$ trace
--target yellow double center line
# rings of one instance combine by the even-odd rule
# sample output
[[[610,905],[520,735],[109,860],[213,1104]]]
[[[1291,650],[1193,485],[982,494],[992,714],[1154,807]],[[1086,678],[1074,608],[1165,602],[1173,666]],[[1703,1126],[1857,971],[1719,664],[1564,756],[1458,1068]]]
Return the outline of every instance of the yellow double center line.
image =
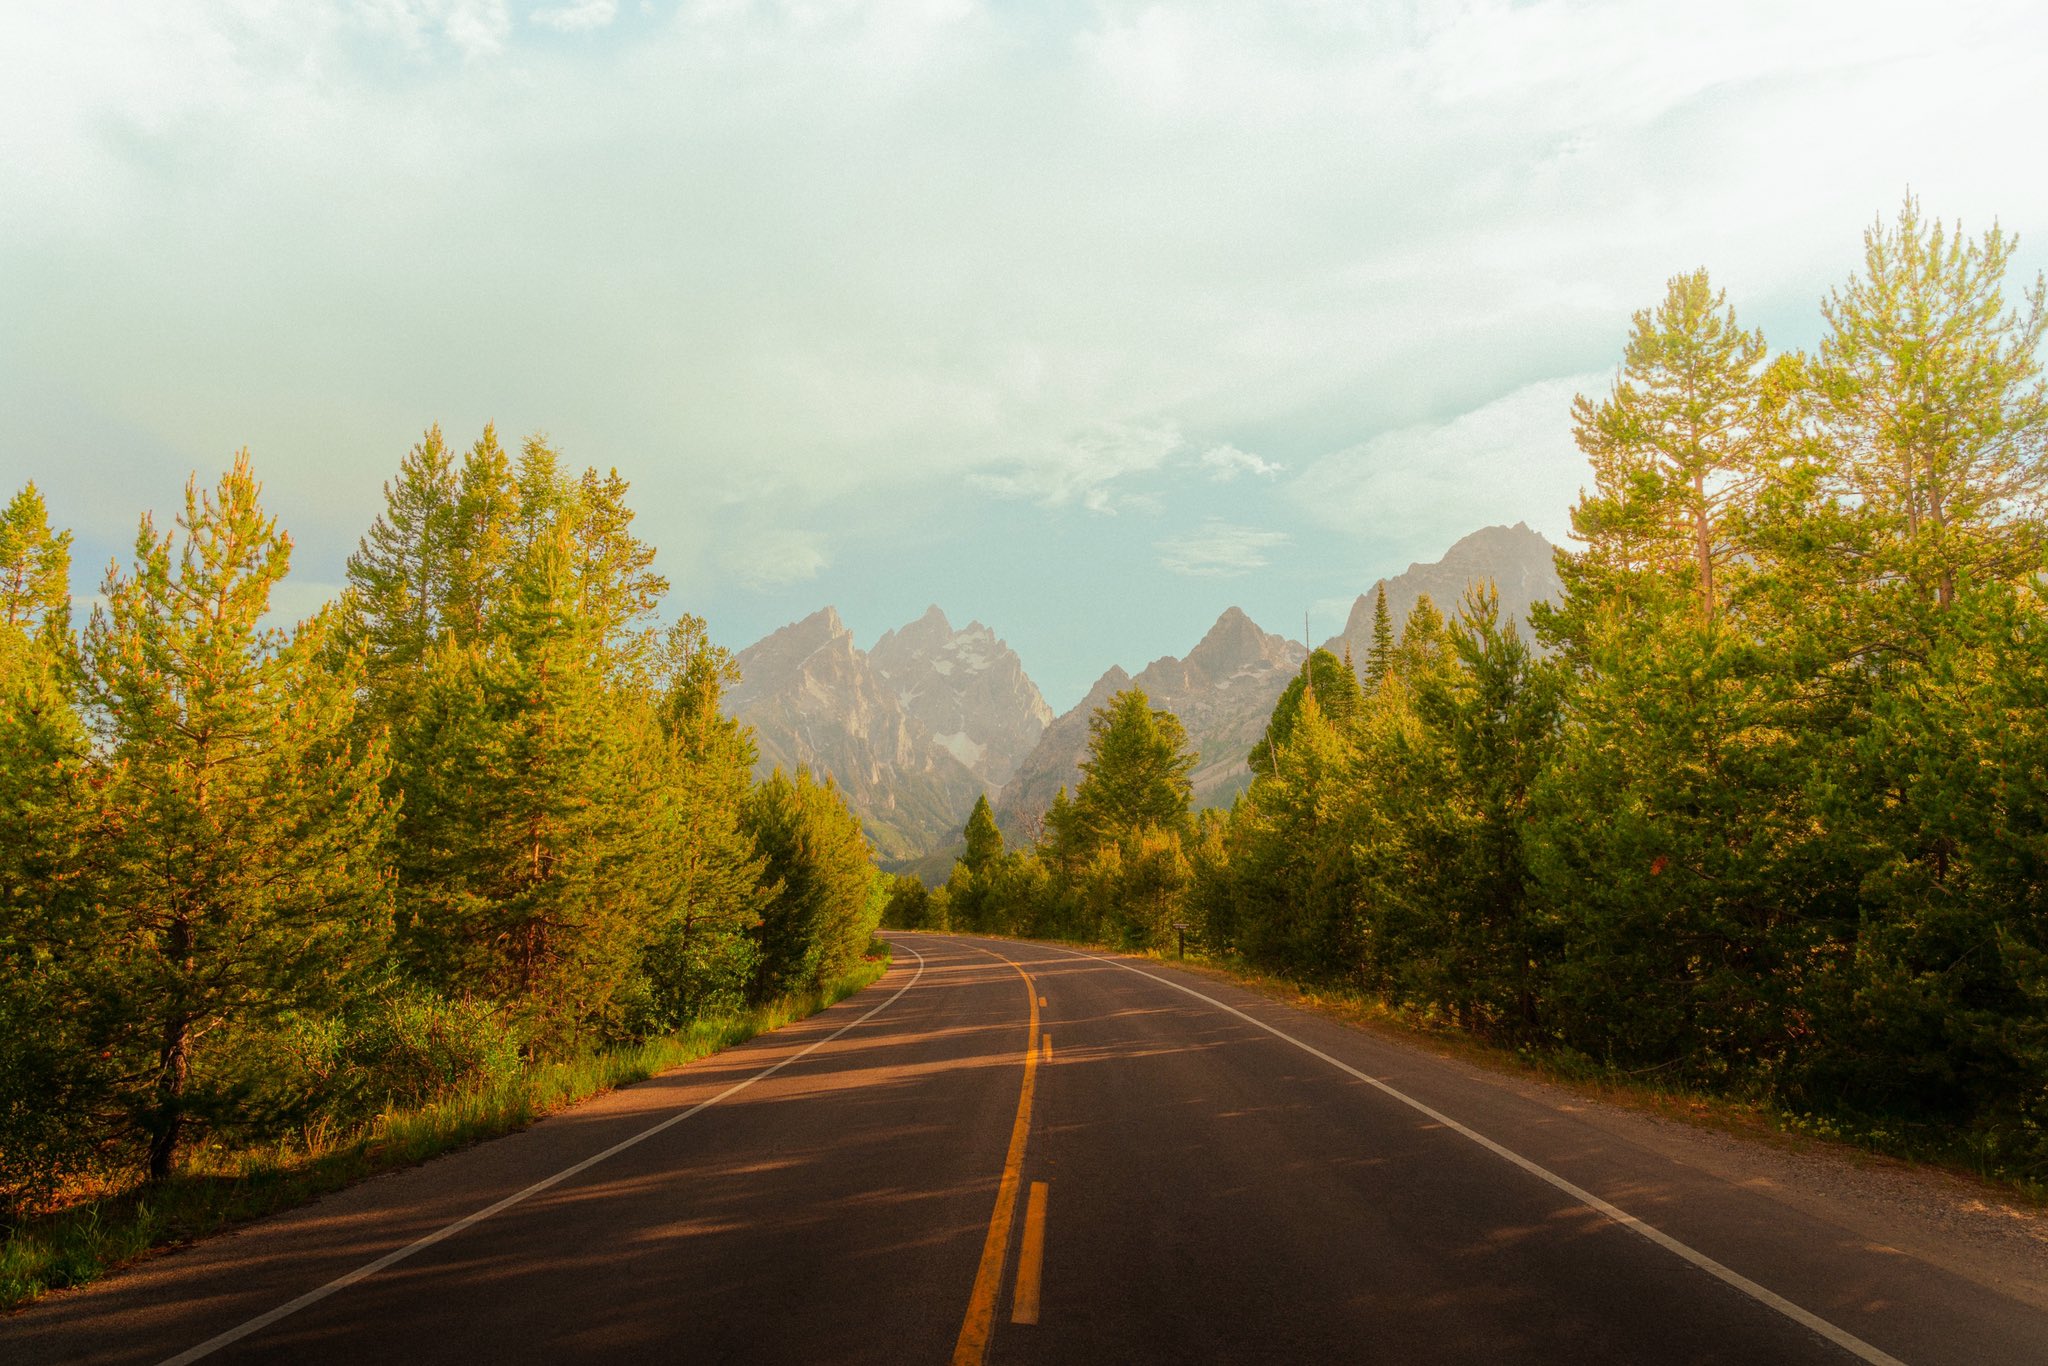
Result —
[[[1023,1056],[1024,1072],[1020,1096],[1004,1167],[966,1315],[952,1359],[954,1366],[980,1366],[985,1357],[994,1323],[1002,1273],[1018,1199],[1039,1058],[1039,998],[1032,980],[1020,965],[1003,958],[1024,980],[1028,991],[1029,1025]]]

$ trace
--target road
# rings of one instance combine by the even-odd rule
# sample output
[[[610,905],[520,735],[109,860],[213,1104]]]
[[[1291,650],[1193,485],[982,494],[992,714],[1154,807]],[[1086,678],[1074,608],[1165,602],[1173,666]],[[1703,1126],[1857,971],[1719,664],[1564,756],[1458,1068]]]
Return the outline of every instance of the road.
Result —
[[[896,963],[880,984],[808,1021],[495,1140],[175,1253],[0,1322],[0,1362],[215,1362],[1441,1362],[2048,1363],[2048,1284],[2003,1287],[1873,1239],[1759,1183],[1734,1180],[1481,1072],[1190,973],[1039,944],[896,932]]]

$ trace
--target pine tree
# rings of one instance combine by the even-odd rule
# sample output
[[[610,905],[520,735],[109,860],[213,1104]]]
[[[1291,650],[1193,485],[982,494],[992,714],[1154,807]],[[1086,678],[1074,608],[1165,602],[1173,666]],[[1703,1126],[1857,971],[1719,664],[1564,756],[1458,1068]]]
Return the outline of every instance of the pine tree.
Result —
[[[1643,575],[1683,580],[1700,622],[1713,622],[1727,594],[1720,581],[1745,549],[1739,533],[1761,477],[1759,442],[1765,345],[1760,333],[1741,329],[1721,293],[1702,269],[1672,278],[1661,305],[1635,314],[1619,377],[1609,397],[1597,405],[1582,395],[1574,400],[1575,439],[1593,467],[1596,487],[1572,510],[1574,534],[1589,545],[1586,554],[1559,562],[1569,584],[1584,581],[1602,599],[1636,593]]]
[[[699,1010],[731,1003],[749,962],[739,933],[755,914],[760,865],[738,824],[751,748],[716,712],[727,659],[703,642],[701,624],[686,620],[663,646],[644,622],[666,584],[650,570],[654,551],[631,536],[625,481],[588,471],[576,478],[541,437],[527,439],[515,467],[488,427],[455,476],[449,539],[453,552],[438,640],[413,673],[395,743],[394,785],[406,795],[398,829],[402,949],[413,970],[443,991],[481,994],[515,1023],[532,1049],[555,1050],[586,1036],[672,1027]]]
[[[1264,734],[1246,758],[1254,775],[1266,776],[1274,773],[1275,753],[1289,742],[1305,701],[1312,695],[1318,712],[1327,724],[1342,729],[1357,711],[1364,700],[1357,675],[1345,663],[1326,650],[1317,649],[1306,659],[1303,674],[1292,679],[1275,704]]]
[[[1231,937],[1253,957],[1301,972],[1349,976],[1359,965],[1353,819],[1368,782],[1356,769],[1356,755],[1347,733],[1361,700],[1355,675],[1350,677],[1352,706],[1341,720],[1322,709],[1323,688],[1300,695],[1285,727],[1270,726],[1270,760],[1233,810],[1227,870],[1214,894],[1223,897]]]
[[[96,853],[108,902],[102,920],[111,972],[97,1005],[108,1048],[130,1077],[127,1112],[147,1136],[149,1175],[168,1175],[193,1114],[232,1115],[231,1091],[195,1085],[216,1077],[208,1051],[234,1048],[238,1034],[328,1000],[381,936],[388,905],[381,849],[389,810],[379,788],[386,760],[377,742],[348,743],[356,679],[324,669],[331,612],[288,634],[261,626],[273,589],[286,572],[290,543],[258,506],[259,486],[244,452],[210,495],[189,484],[179,532],[159,535],[145,516],[131,572],[110,571],[84,641],[85,679],[105,764],[100,780],[109,817]]]
[[[744,729],[721,712],[722,689],[738,675],[729,653],[709,642],[702,619],[686,616],[672,626],[662,645],[657,709],[665,744],[656,748],[661,772],[651,799],[661,815],[652,859],[642,867],[650,883],[652,934],[643,960],[649,995],[649,1028],[673,1029],[698,1016],[742,1006],[759,957],[749,932],[760,923],[768,897],[766,863],[745,823],[754,751]]]
[[[760,951],[753,997],[762,1001],[787,992],[809,989],[849,971],[864,950],[879,919],[885,893],[860,824],[830,781],[818,783],[800,768],[792,781],[778,769],[757,788],[749,802],[749,823],[775,885],[757,932]]]
[[[405,455],[396,480],[384,484],[386,506],[347,563],[349,587],[345,602],[349,633],[366,653],[369,683],[386,714],[412,692],[406,681],[444,632],[457,570],[455,548],[457,482],[453,457],[437,424]]]
[[[1875,552],[1864,571],[1869,585],[1903,581],[1914,599],[1944,609],[1951,605],[1962,581],[2006,581],[2040,568],[2039,523],[2048,482],[2048,387],[2043,381],[2038,349],[2048,320],[2048,287],[2038,275],[2022,310],[2007,308],[2004,286],[2018,243],[1995,226],[1980,240],[1923,220],[1917,199],[1908,194],[1890,231],[1880,222],[1865,233],[1864,274],[1828,296],[1822,310],[1831,328],[1821,344],[1816,371],[1819,416],[1839,457],[1836,489],[1871,523]]]
[[[88,1158],[96,1137],[97,1112],[111,1080],[82,1024],[79,1003],[93,994],[93,921],[85,841],[97,823],[97,788],[90,780],[92,746],[75,702],[75,648],[69,632],[69,532],[52,532],[39,491],[30,483],[0,513],[0,1224],[50,1191],[63,1174]]]
[[[1405,621],[1389,675],[1409,679],[1419,678],[1443,666],[1449,660],[1449,648],[1444,617],[1427,593],[1418,596]]]
[[[1386,599],[1385,584],[1383,580],[1376,586],[1372,641],[1367,655],[1366,678],[1367,686],[1378,687],[1394,666],[1396,650],[1394,631]]]
[[[1003,837],[994,820],[986,793],[981,793],[977,798],[964,829],[965,853],[962,861],[973,875],[985,874],[1004,853]]]
[[[650,915],[645,874],[657,813],[646,796],[650,778],[635,750],[659,730],[640,723],[600,667],[597,634],[577,616],[567,527],[534,518],[523,530],[518,560],[505,568],[493,639],[467,647],[449,639],[430,658],[411,730],[400,739],[397,757],[407,796],[398,832],[403,942],[415,968],[445,991],[478,991],[519,1022],[529,1045],[542,1052],[567,1047],[591,1031],[618,1028],[642,953]]]
[[[1178,830],[1186,824],[1191,800],[1190,774],[1199,757],[1186,750],[1186,730],[1173,712],[1152,709],[1144,691],[1134,688],[1119,692],[1091,715],[1089,749],[1080,766],[1083,776],[1065,818],[1084,849],[1096,848],[1148,827]]]
[[[474,645],[487,639],[504,596],[504,585],[513,560],[514,522],[520,517],[519,492],[513,480],[511,462],[499,444],[494,427],[487,424],[481,437],[465,455],[457,477],[448,604],[444,619],[457,642]]]
[[[441,636],[454,570],[453,542],[457,483],[454,460],[437,424],[403,458],[396,480],[384,483],[385,507],[348,562],[349,578],[378,644],[371,665],[412,664]]]
[[[1498,597],[1488,585],[1469,590],[1460,618],[1447,630],[1448,659],[1417,678],[1394,714],[1406,720],[1362,757],[1359,771],[1373,773],[1380,786],[1380,811],[1353,818],[1352,841],[1364,857],[1361,901],[1367,913],[1366,933],[1388,959],[1387,980],[1397,995],[1446,1009],[1465,1025],[1493,1031],[1527,1033],[1540,1023],[1541,922],[1532,914],[1526,836],[1528,801],[1554,734],[1555,682],[1498,614]]]
[[[668,580],[651,570],[656,550],[629,533],[634,514],[625,501],[629,486],[614,468],[601,478],[594,469],[586,469],[580,477],[577,493],[574,576],[579,592],[578,612],[597,632],[608,655],[627,670],[641,665],[654,645],[653,633],[637,628],[668,591]]]
[[[2026,822],[2013,803],[2036,729],[2019,698],[2035,692],[2033,659],[2048,480],[2048,402],[2037,350],[2048,320],[2040,278],[2013,309],[2004,291],[2016,244],[1995,227],[1980,240],[1926,221],[1909,195],[1889,231],[1880,223],[1865,234],[1864,271],[1824,303],[1830,329],[1806,374],[1814,451],[1789,492],[1774,566],[1800,591],[1785,607],[1781,630],[1808,668],[1799,697],[1810,821],[1820,831],[1803,884],[1834,887],[1830,953],[1809,976],[1797,1004],[1811,1028],[1781,1071],[1788,1092],[1807,1103],[1956,1124],[2014,1115],[2006,1095],[2044,1054],[2015,1044],[2041,1028],[2023,879],[1990,891],[1986,869],[2014,870],[2009,833]],[[1980,744],[1995,735],[1996,759]]]
[[[70,595],[69,579],[71,532],[53,533],[49,528],[46,505],[34,482],[26,484],[0,513],[0,633],[10,629],[24,637],[61,637],[68,628]]]

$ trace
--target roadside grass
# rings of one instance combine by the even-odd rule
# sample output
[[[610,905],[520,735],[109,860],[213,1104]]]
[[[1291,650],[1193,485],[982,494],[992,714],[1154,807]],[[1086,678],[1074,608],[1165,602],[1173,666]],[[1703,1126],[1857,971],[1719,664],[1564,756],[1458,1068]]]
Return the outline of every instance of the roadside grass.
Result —
[[[512,1132],[560,1109],[724,1050],[820,1011],[874,983],[888,967],[888,947],[877,940],[856,970],[812,992],[797,994],[736,1015],[703,1019],[678,1032],[632,1045],[538,1063],[497,1084],[450,1093],[420,1107],[381,1114],[367,1125],[343,1131],[313,1130],[288,1143],[196,1149],[179,1172],[164,1181],[77,1189],[54,1211],[17,1226],[0,1246],[0,1312],[21,1308],[49,1291],[83,1285],[155,1249],[192,1241],[235,1223],[289,1209],[379,1172],[410,1166],[479,1141]]]
[[[2048,1180],[2037,1170],[2016,1166],[2003,1158],[1999,1145],[1982,1135],[1929,1131],[1896,1124],[1793,1111],[1762,1094],[1690,1086],[1660,1077],[1661,1068],[1637,1071],[1614,1067],[1579,1053],[1494,1043],[1439,1016],[1398,1006],[1370,993],[1343,985],[1299,980],[1255,968],[1234,955],[1214,955],[1191,948],[1185,959],[1163,950],[1140,951],[1132,955],[1240,985],[1278,1001],[1413,1044],[1421,1044],[1444,1056],[1494,1071],[1529,1077],[1590,1099],[1755,1140],[1789,1151],[1827,1150],[1841,1156],[1906,1162],[1977,1181],[2006,1198],[2034,1208],[2048,1208]],[[1089,944],[1105,952],[1132,952]]]

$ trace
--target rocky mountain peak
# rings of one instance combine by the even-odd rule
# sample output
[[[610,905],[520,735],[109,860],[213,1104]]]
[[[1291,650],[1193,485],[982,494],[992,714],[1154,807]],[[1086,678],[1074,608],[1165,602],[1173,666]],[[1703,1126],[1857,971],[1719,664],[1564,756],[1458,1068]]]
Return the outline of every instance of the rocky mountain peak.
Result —
[[[1540,601],[1556,601],[1563,589],[1556,571],[1554,546],[1524,522],[1513,525],[1482,528],[1460,539],[1436,562],[1411,564],[1404,573],[1376,584],[1385,588],[1390,616],[1397,632],[1420,596],[1426,593],[1446,616],[1457,613],[1467,587],[1482,581],[1493,581],[1499,594],[1502,617],[1514,619],[1526,638],[1531,605]],[[1354,601],[1344,631],[1324,646],[1340,655],[1348,643],[1356,661],[1363,661],[1371,644],[1375,591],[1369,590]]]
[[[885,859],[905,860],[944,846],[957,835],[977,795],[998,791],[1053,717],[1014,651],[979,621],[958,632],[935,604],[918,619],[884,635],[872,651],[861,651],[836,610],[828,606],[763,638],[737,655],[742,680],[727,694],[730,712],[754,728],[762,769],[800,766],[838,781]]]
[[[820,641],[847,634],[847,629],[834,606],[828,605],[782,630],[793,633],[800,638],[814,638]]]
[[[1289,653],[1300,654],[1284,638],[1265,632],[1238,607],[1232,606],[1223,613],[1185,659],[1189,667],[1213,678],[1226,678],[1246,668],[1288,663]]]
[[[1034,745],[1053,716],[1013,650],[978,620],[957,631],[936,604],[917,620],[884,635],[869,654],[877,671],[902,704],[954,758],[994,789],[1008,781],[1018,762]]]
[[[1079,763],[1086,753],[1091,715],[1117,692],[1133,686],[1144,690],[1153,706],[1170,711],[1181,721],[1199,758],[1191,777],[1197,805],[1225,805],[1250,779],[1245,756],[1262,736],[1273,705],[1304,658],[1303,646],[1263,631],[1239,607],[1226,610],[1184,659],[1167,655],[1149,664],[1134,679],[1117,666],[1104,673],[1079,705],[1055,719],[1002,795],[997,817],[1013,831],[1028,831],[1063,783],[1071,790],[1079,781]]]

